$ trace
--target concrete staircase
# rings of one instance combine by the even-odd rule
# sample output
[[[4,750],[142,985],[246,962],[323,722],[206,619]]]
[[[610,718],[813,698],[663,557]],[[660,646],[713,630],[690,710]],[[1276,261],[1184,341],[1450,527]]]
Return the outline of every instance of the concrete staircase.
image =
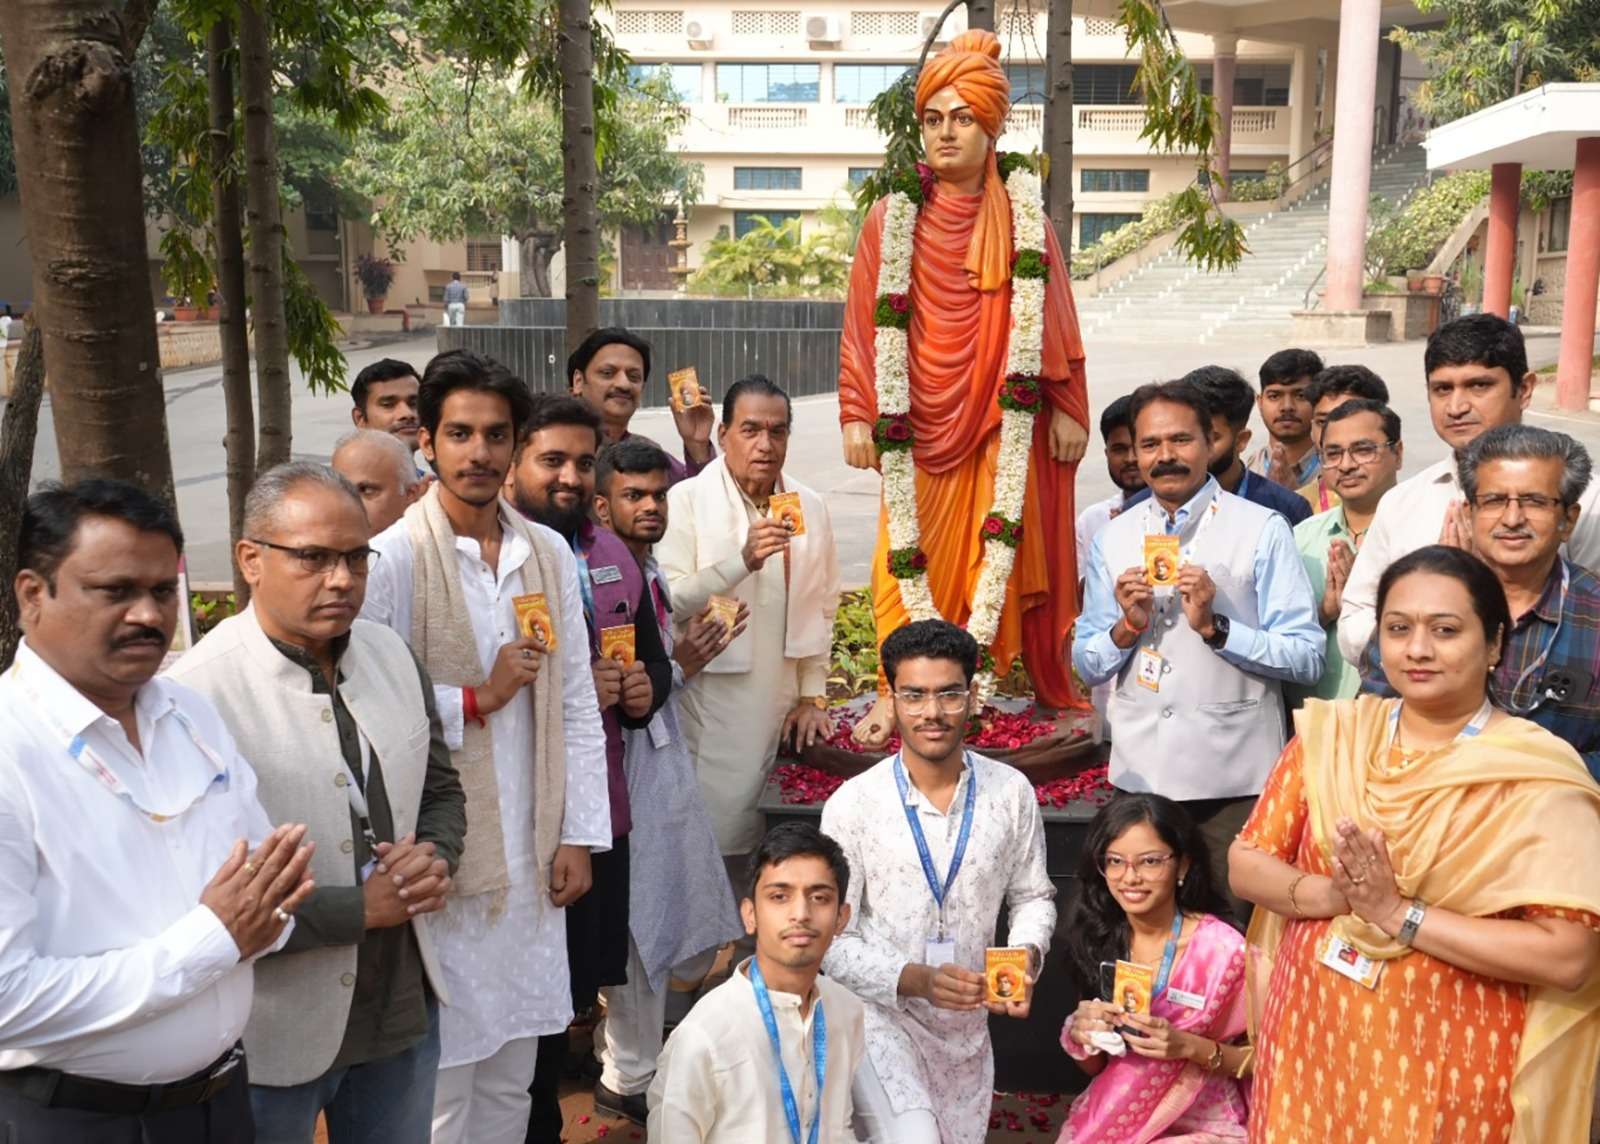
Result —
[[[1325,266],[1328,222],[1328,184],[1326,180],[1289,207],[1257,217],[1246,225],[1247,254],[1233,270],[1209,273],[1187,263],[1175,247],[1077,307],[1083,335],[1118,341],[1183,340],[1201,344],[1219,341],[1262,340],[1288,337],[1292,312],[1305,307],[1306,294]],[[1374,157],[1370,192],[1398,205],[1428,179],[1421,145],[1379,148]]]

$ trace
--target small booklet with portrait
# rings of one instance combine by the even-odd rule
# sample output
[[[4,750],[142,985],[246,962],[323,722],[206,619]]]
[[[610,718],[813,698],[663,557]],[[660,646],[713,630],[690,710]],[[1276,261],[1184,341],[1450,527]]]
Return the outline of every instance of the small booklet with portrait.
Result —
[[[1028,998],[1027,972],[1029,961],[1029,951],[1024,947],[990,947],[985,951],[986,1002],[995,1003],[1025,1002]]]
[[[1155,972],[1152,967],[1119,959],[1116,963],[1112,1002],[1125,1012],[1146,1016],[1150,1014]]]
[[[551,652],[557,649],[557,641],[546,597],[542,592],[514,596],[513,602],[517,617],[519,631],[523,637],[539,639]]]
[[[696,368],[689,366],[668,373],[671,405],[680,412],[701,403],[701,390]]]
[[[1144,558],[1147,580],[1152,587],[1169,587],[1176,584],[1181,556],[1179,538],[1173,535],[1149,534],[1144,537]]]
[[[726,629],[725,637],[731,635],[735,628],[739,610],[739,601],[733,597],[718,595],[711,595],[707,610],[708,618],[719,620]]]
[[[631,623],[604,628],[599,633],[600,654],[602,658],[609,658],[625,668],[636,659],[635,628]]]
[[[771,518],[782,523],[792,536],[799,536],[805,534],[805,524],[800,494],[796,492],[781,492],[772,495],[769,502],[769,513]]]

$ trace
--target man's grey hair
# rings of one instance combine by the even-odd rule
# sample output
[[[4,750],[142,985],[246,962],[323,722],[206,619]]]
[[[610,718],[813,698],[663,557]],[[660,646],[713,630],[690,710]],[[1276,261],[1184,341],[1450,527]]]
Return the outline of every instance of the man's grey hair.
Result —
[[[275,525],[280,506],[291,493],[304,486],[315,486],[345,494],[364,514],[365,510],[358,490],[350,481],[327,465],[313,462],[290,462],[273,467],[260,475],[245,498],[243,528],[246,537],[265,538]]]
[[[386,431],[366,428],[349,431],[337,440],[330,462],[334,462],[346,447],[358,444],[368,444],[387,452],[394,458],[402,489],[408,491],[420,481],[411,451],[401,439]]]
[[[1592,459],[1583,444],[1567,434],[1518,423],[1500,426],[1485,432],[1468,446],[1459,463],[1459,480],[1468,501],[1476,501],[1478,469],[1485,463],[1503,460],[1555,459],[1562,462],[1563,469],[1559,492],[1560,500],[1566,505],[1576,504],[1589,485],[1592,474]]]

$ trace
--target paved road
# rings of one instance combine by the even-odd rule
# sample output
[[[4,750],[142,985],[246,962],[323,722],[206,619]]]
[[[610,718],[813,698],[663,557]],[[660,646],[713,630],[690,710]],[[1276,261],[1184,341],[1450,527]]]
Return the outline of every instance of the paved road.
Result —
[[[226,498],[222,441],[224,420],[219,368],[206,367],[169,373],[166,378],[168,417],[182,519],[188,535],[192,577],[197,580],[224,580],[231,577],[226,534]],[[878,503],[877,475],[851,470],[841,460],[835,398],[814,398],[798,402],[789,469],[827,498],[840,544],[842,572],[847,585],[864,584],[868,577]],[[1176,330],[1173,342],[1163,345],[1091,339],[1088,348],[1091,407],[1097,414],[1111,399],[1147,381],[1177,376],[1199,365],[1216,362],[1238,368],[1253,381],[1259,361],[1280,346],[1252,344],[1197,346],[1182,342]],[[1404,422],[1407,470],[1415,472],[1443,456],[1446,450],[1429,428],[1422,378],[1422,342],[1414,342],[1357,349],[1330,350],[1323,355],[1330,362],[1360,362],[1374,369],[1390,384],[1394,406]],[[294,409],[294,454],[297,459],[326,460],[337,437],[351,426],[348,396],[316,397],[297,390]],[[432,335],[421,335],[386,344],[360,344],[346,349],[351,375],[378,357],[395,356],[423,365],[435,350]],[[1100,456],[1097,432],[1079,479],[1080,504],[1109,495],[1113,490]],[[1570,432],[1600,451],[1600,418],[1535,412],[1536,423]],[[48,400],[44,407],[34,478],[49,479],[60,473]],[[670,416],[661,409],[643,411],[636,420],[636,429],[679,451]],[[1530,335],[1530,361],[1537,367],[1555,361],[1558,340],[1553,333]],[[653,382],[651,397],[664,402],[664,379]],[[1549,394],[1542,393],[1535,403],[1549,406]]]

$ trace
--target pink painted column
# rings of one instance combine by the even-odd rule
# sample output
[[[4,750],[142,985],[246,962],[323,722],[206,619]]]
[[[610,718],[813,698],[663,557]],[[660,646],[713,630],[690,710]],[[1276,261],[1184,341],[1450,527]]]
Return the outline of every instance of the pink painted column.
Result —
[[[1589,405],[1597,304],[1600,300],[1600,136],[1579,139],[1576,149],[1557,382],[1557,406],[1569,410],[1584,410]]]
[[[1364,253],[1370,183],[1380,20],[1380,0],[1341,0],[1327,257],[1327,286],[1322,309],[1334,312],[1360,311],[1365,274]]]
[[[1498,163],[1493,165],[1485,251],[1483,311],[1508,318],[1509,314],[1520,199],[1521,163]]]
[[[1237,58],[1237,36],[1219,34],[1213,36],[1214,53],[1212,93],[1219,120],[1219,133],[1217,141],[1216,167],[1222,183],[1218,198],[1226,199],[1228,195],[1228,180],[1231,174],[1231,149],[1233,97]]]

